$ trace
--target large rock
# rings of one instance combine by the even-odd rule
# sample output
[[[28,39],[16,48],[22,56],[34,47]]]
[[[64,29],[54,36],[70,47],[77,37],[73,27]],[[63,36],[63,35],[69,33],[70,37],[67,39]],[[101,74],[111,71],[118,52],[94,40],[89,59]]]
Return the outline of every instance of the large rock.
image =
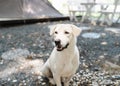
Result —
[[[85,38],[97,39],[101,37],[101,34],[100,33],[90,32],[86,32],[88,33],[84,33],[83,32],[82,37]]]
[[[81,31],[88,31],[92,29],[93,28],[87,27],[80,27],[79,28],[83,30]]]
[[[6,52],[5,52],[1,55],[2,59],[8,60],[12,60],[20,58],[27,58],[30,54],[30,52],[26,49],[19,49],[21,48],[17,49],[10,50]]]
[[[115,33],[116,34],[120,34],[120,28],[105,28],[105,31],[109,31]]]

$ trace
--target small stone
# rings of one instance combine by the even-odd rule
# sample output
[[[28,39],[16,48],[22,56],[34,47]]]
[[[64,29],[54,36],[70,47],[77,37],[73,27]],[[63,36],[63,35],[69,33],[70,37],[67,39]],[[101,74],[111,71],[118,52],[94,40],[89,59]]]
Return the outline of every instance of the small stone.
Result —
[[[34,44],[33,44],[34,47],[38,45]]]
[[[101,36],[105,37],[106,35],[106,33],[101,33]]]
[[[105,42],[101,42],[101,45],[107,45],[109,43]]]
[[[13,83],[17,82],[17,80],[16,79],[12,81]]]
[[[38,79],[41,79],[43,77],[39,76],[38,75]]]
[[[6,36],[2,36],[3,40],[5,37]]]
[[[115,44],[114,42],[115,46],[119,46],[120,45],[119,42],[115,42]]]
[[[13,35],[9,34],[7,35],[8,39],[11,39],[13,37],[11,36]]]
[[[24,83],[25,83],[25,80],[21,81]]]
[[[7,81],[10,81],[12,79],[8,78]]]
[[[38,76],[42,74],[41,73],[40,71],[36,71],[35,70],[34,75]]]
[[[120,80],[120,75],[113,75],[112,78],[114,80]]]
[[[92,86],[99,86],[99,84],[95,81],[93,81],[92,84]]]
[[[97,67],[96,67],[92,70],[97,71],[101,70]]]
[[[43,82],[40,84],[44,85],[47,83]]]
[[[2,59],[0,62],[1,66],[4,62]]]
[[[25,82],[24,85],[27,85]]]
[[[21,67],[18,68],[21,70],[23,70],[25,68],[21,66]]]
[[[89,69],[86,69],[87,74],[89,71]]]
[[[78,27],[84,31],[87,31],[92,29],[89,27]]]

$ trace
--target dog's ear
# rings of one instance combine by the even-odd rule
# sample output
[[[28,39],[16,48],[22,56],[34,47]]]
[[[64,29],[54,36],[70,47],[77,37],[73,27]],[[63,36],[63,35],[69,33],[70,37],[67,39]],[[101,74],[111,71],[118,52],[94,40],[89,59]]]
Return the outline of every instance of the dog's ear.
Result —
[[[73,32],[74,36],[79,36],[82,31],[81,29],[74,25],[71,25]]]
[[[50,35],[53,35],[54,31],[55,31],[56,25],[55,25],[51,27],[50,30]]]

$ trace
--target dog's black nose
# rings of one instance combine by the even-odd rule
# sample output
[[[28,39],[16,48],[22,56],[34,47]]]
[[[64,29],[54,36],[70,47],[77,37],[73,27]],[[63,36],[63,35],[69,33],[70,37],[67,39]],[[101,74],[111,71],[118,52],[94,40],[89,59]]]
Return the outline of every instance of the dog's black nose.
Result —
[[[55,40],[55,45],[60,45],[61,41],[59,40]]]

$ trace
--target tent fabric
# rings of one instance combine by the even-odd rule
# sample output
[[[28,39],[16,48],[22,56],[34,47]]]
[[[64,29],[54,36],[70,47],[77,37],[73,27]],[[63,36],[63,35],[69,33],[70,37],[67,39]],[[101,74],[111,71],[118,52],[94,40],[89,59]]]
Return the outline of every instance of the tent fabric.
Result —
[[[23,3],[22,0],[0,0],[0,18],[19,18],[23,17],[23,10],[22,12],[23,9],[23,5],[22,7]]]
[[[39,18],[54,17],[63,17],[63,15],[58,12],[48,1],[49,0],[0,0],[0,18],[23,18],[27,19],[34,18]]]

